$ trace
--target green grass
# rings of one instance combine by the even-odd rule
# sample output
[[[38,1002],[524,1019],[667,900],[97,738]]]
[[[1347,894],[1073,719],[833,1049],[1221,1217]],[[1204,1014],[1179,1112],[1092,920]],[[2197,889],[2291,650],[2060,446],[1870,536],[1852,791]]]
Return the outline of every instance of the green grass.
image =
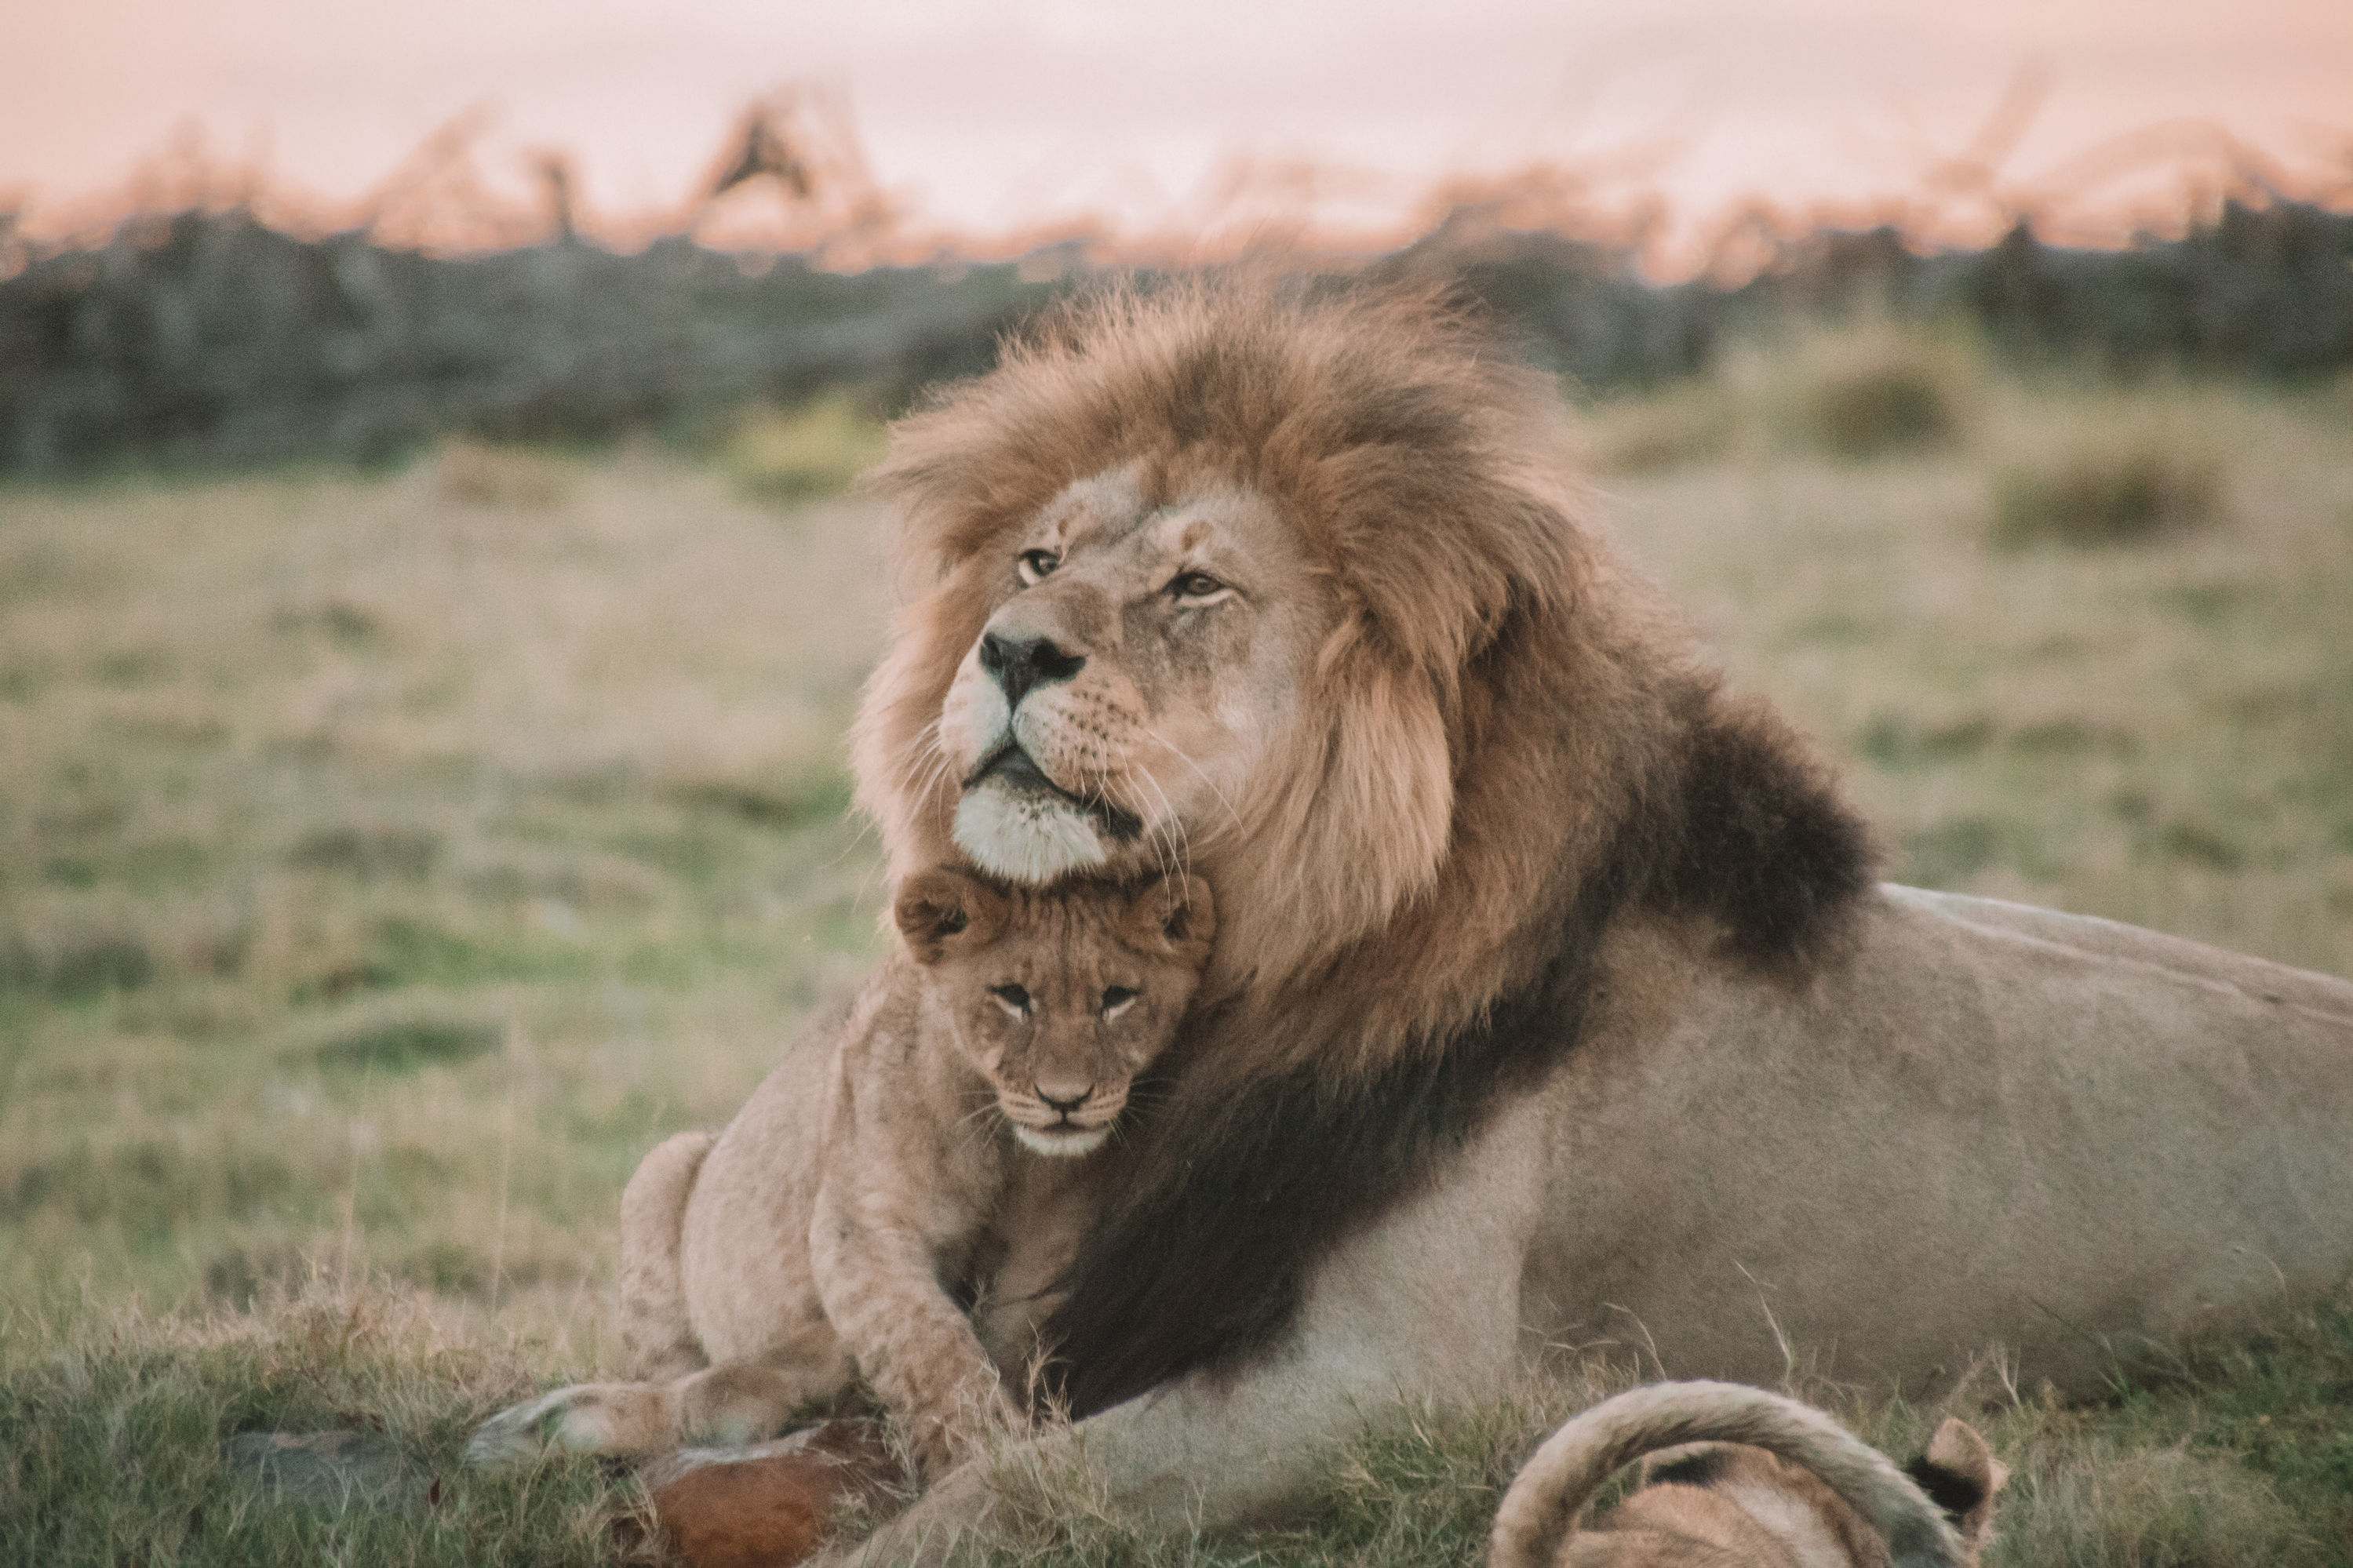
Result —
[[[821,510],[787,525],[712,478],[670,466],[462,448],[471,479],[453,488],[449,451],[396,477],[291,477],[0,493],[1,670],[0,763],[0,1291],[190,1304],[298,1272],[325,1235],[356,1274],[466,1289],[520,1310],[536,1290],[569,1297],[606,1280],[617,1185],[652,1137],[725,1118],[813,1007],[845,991],[877,952],[874,845],[846,822],[841,735],[891,599],[869,512]],[[518,499],[475,470],[510,460],[549,481]]]
[[[842,492],[883,454],[884,438],[881,425],[848,397],[838,395],[814,400],[788,412],[758,409],[739,421],[719,453],[721,464],[745,495],[788,505]]]
[[[467,447],[402,473],[0,489],[0,1563],[565,1562],[593,1554],[632,1495],[595,1467],[554,1468],[530,1484],[459,1484],[452,1456],[469,1424],[522,1392],[620,1367],[611,1315],[617,1196],[639,1155],[672,1130],[723,1122],[811,1011],[843,994],[879,953],[876,846],[846,821],[841,735],[894,597],[873,508],[748,499],[725,468]],[[2341,390],[2295,396],[2183,384],[2109,400],[2086,390],[1959,375],[1961,419],[1940,444],[1849,458],[1786,417],[1820,350],[1734,363],[1723,378],[1595,413],[1606,511],[1698,622],[1741,686],[1767,691],[1843,761],[1903,879],[2099,913],[2342,974],[2353,970],[2353,429]],[[2119,1378],[2111,1400],[2071,1408],[2001,1393],[1983,1426],[2020,1474],[1997,1563],[2353,1563],[2353,1357],[2341,1309]],[[1335,1467],[1303,1531],[1219,1544],[1138,1540],[1096,1514],[1071,1479],[1006,1552],[1043,1562],[1470,1563],[1496,1486],[1538,1429],[1595,1393],[1597,1373],[1575,1370],[1503,1411],[1402,1414]],[[2204,521],[2084,550],[2060,539],[1994,547],[2001,475],[2087,423],[2151,420],[2198,431],[2215,499]],[[379,1424],[447,1488],[423,1524],[288,1518],[223,1473],[222,1443],[239,1430]],[[1904,1447],[1935,1412],[1841,1405],[1872,1435]]]
[[[129,1309],[87,1307],[61,1323],[14,1310],[0,1319],[8,1350],[0,1359],[0,1563],[37,1563],[375,1564],[525,1563],[590,1565],[614,1562],[613,1531],[638,1510],[638,1498],[591,1461],[553,1460],[526,1476],[494,1480],[465,1473],[459,1458],[467,1434],[481,1417],[532,1388],[544,1355],[438,1318],[419,1300],[317,1295],[236,1317],[156,1319]],[[406,1509],[278,1504],[227,1464],[227,1440],[244,1431],[355,1429],[381,1434],[421,1480]]]

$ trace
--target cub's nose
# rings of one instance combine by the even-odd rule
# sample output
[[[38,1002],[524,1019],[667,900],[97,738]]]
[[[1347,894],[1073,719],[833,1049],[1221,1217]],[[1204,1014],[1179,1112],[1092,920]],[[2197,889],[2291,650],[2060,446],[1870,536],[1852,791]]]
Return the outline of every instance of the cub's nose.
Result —
[[[1060,1081],[1040,1080],[1034,1085],[1035,1091],[1041,1101],[1059,1114],[1066,1116],[1083,1106],[1092,1096],[1093,1087],[1092,1083],[1081,1085],[1066,1080]]]
[[[1004,694],[1008,709],[1017,708],[1029,690],[1039,684],[1074,678],[1086,662],[1084,655],[1064,650],[1045,635],[1027,637],[983,633],[978,656],[980,666],[995,679]]]

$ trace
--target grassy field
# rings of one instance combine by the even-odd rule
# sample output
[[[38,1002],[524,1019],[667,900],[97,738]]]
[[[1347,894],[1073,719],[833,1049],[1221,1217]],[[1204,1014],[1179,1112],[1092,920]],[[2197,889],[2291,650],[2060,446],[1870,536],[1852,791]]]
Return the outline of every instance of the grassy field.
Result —
[[[611,1304],[617,1194],[640,1153],[672,1130],[723,1121],[808,1012],[846,991],[879,952],[876,846],[846,818],[841,733],[893,604],[883,519],[863,502],[818,498],[863,435],[830,408],[813,427],[750,429],[710,469],[637,450],[586,458],[454,447],[400,471],[0,489],[0,1563],[595,1562],[629,1489],[590,1464],[495,1484],[459,1479],[453,1458],[470,1423],[531,1387],[618,1366]],[[1769,692],[1845,760],[1903,878],[2112,916],[2343,974],[2353,963],[2353,395],[2181,386],[2110,393],[1991,377],[1965,349],[1860,336],[1734,360],[1718,379],[1589,414],[1602,507],[1696,616],[1739,684]],[[1987,1427],[2020,1475],[2000,1564],[2353,1563],[2353,1302],[2284,1312],[2256,1345],[2207,1346],[2080,1409],[2007,1397]],[[1217,1547],[1134,1541],[1073,1507],[1006,1549],[1039,1561],[1466,1562],[1529,1434],[1591,1393],[1576,1376],[1506,1412],[1409,1414],[1339,1463],[1311,1531]],[[228,1433],[332,1426],[381,1428],[448,1485],[421,1515],[269,1510],[222,1470]],[[1878,1406],[1847,1414],[1898,1447],[1935,1413]]]

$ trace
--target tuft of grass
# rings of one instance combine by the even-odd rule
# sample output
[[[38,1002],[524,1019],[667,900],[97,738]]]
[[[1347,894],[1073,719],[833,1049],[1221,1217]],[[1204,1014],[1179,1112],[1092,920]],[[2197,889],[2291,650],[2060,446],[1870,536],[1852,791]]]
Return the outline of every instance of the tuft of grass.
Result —
[[[498,1049],[503,1033],[499,1026],[459,1020],[424,1018],[393,1018],[365,1023],[337,1034],[318,1045],[314,1057],[322,1068],[357,1071],[364,1069],[396,1074],[412,1073],[426,1066],[464,1063]]]
[[[786,828],[843,815],[851,807],[852,784],[847,773],[832,768],[817,768],[788,777],[681,779],[670,787],[670,795],[683,805],[723,814],[761,827]]]
[[[313,830],[299,840],[288,853],[289,863],[299,868],[336,872],[366,879],[393,879],[414,880],[425,879],[440,857],[446,845],[441,835],[425,827],[396,825],[342,826]]]
[[[2214,454],[2164,418],[2111,418],[2071,431],[2055,447],[2001,464],[1993,476],[1990,538],[1998,546],[2015,548],[2047,542],[2080,546],[2133,543],[2212,522],[2220,514],[2223,465]]]
[[[126,932],[104,931],[90,933],[51,933],[40,940],[16,938],[0,945],[0,992],[28,992],[63,1002],[89,1001],[112,993],[140,989],[154,979],[158,967],[153,950],[139,935]]]
[[[2268,1481],[2232,1457],[2185,1451],[2123,1448],[2108,1438],[2037,1455],[2000,1516],[2003,1548],[1996,1561],[2019,1563],[2078,1563],[2135,1568],[2295,1568],[2329,1560],[2321,1544]]]
[[[265,1295],[253,1312],[160,1317],[130,1308],[39,1315],[16,1305],[0,1311],[0,1562],[92,1568],[135,1562],[157,1568],[227,1563],[308,1568],[322,1562],[383,1563],[396,1568],[487,1563],[586,1568],[614,1563],[615,1528],[642,1506],[628,1482],[609,1478],[594,1461],[553,1458],[522,1476],[487,1479],[462,1468],[461,1446],[475,1423],[544,1378],[544,1355],[474,1333],[415,1293],[312,1289],[291,1299]],[[358,1431],[415,1481],[388,1502],[307,1503],[279,1498],[230,1464],[231,1443],[240,1433]]]
[[[1816,338],[1798,353],[1784,417],[1801,446],[1843,459],[1859,460],[1934,451],[1958,444],[1965,436],[1979,396],[1975,368],[1966,356],[1946,344],[1885,326]]]
[[[814,400],[790,411],[760,410],[741,420],[719,454],[722,467],[741,491],[760,500],[790,503],[842,493],[859,474],[881,458],[885,443],[883,427],[849,397],[838,395]]]
[[[25,1168],[0,1195],[0,1215],[18,1220],[43,1209],[62,1210],[82,1225],[116,1224],[141,1238],[164,1240],[185,1220],[209,1212],[237,1220],[294,1196],[297,1176],[283,1161],[265,1153],[241,1152],[224,1158],[222,1151],[153,1139],[98,1150],[86,1143]]]
[[[1651,395],[1604,403],[1588,411],[1584,420],[1586,460],[1599,471],[1617,476],[1661,473],[1721,458],[1732,447],[1740,426],[1740,407],[1726,389],[1714,379],[1695,379]]]
[[[491,510],[550,510],[571,500],[576,487],[574,474],[567,465],[549,454],[518,447],[494,445],[473,439],[456,439],[444,444],[436,458],[438,488],[447,500]]]

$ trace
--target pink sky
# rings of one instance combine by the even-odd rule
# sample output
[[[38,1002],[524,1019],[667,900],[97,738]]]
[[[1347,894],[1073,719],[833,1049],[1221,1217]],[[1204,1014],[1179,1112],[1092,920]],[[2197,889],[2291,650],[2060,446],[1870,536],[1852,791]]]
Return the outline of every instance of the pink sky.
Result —
[[[878,179],[930,219],[970,230],[999,230],[1085,210],[1135,226],[1180,220],[1221,156],[1237,151],[1387,173],[1359,203],[1377,209],[1434,175],[1590,155],[1672,134],[1681,151],[1655,176],[1683,213],[1704,212],[1753,192],[1791,205],[1908,188],[1926,148],[1958,148],[2022,68],[2046,72],[2048,98],[2009,167],[2026,176],[2122,130],[2180,116],[2211,120],[2298,168],[2353,170],[2353,0],[1978,0],[1960,5],[1837,0],[1457,0],[1453,5],[1215,0],[1149,8],[1113,0],[884,0],[819,6],[765,0],[10,0],[0,63],[0,187],[40,216],[108,185],[192,122],[223,155],[264,154],[274,178],[339,198],[368,189],[436,126],[476,103],[496,110],[477,153],[486,174],[521,186],[526,150],[560,146],[575,158],[590,208],[614,214],[677,205],[747,100],[797,79],[821,80],[847,98]]]

